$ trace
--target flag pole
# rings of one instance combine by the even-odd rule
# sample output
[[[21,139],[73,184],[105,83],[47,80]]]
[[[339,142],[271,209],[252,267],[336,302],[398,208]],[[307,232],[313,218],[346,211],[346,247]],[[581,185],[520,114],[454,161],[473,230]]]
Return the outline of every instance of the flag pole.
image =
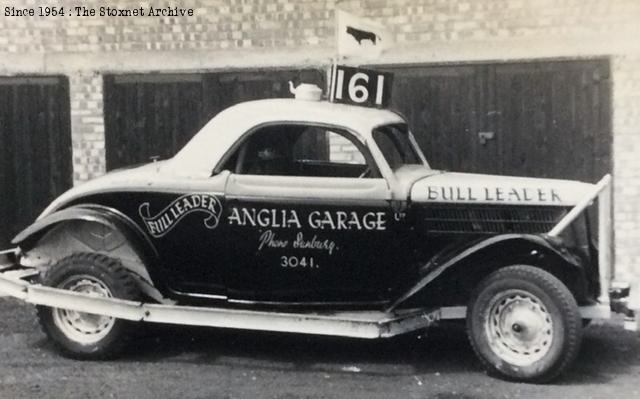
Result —
[[[339,10],[338,5],[341,0],[337,0],[335,4],[334,17],[334,53],[331,62],[331,67],[329,87],[329,101],[333,102],[335,98],[335,81],[339,56]]]

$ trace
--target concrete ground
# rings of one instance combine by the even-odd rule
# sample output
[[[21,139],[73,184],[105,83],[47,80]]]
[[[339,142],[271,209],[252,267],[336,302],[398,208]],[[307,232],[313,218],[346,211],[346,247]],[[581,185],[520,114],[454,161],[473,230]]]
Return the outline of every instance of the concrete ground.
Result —
[[[414,335],[376,341],[194,328],[166,327],[153,329],[121,360],[101,362],[77,361],[61,357],[40,330],[32,307],[10,298],[0,298],[0,398],[323,398],[436,398],[440,399],[503,398],[640,398],[640,341],[636,333],[626,332],[615,324],[593,325],[587,328],[581,353],[569,372],[551,385],[536,385],[506,382],[486,375],[473,354],[463,330],[453,327],[435,329],[427,336]]]

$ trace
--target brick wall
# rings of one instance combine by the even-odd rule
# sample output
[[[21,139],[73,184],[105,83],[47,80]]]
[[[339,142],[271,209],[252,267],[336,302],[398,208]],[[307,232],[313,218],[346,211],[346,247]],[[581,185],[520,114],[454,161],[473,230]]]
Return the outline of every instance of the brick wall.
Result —
[[[614,213],[616,252],[616,265],[621,275],[633,275],[637,278],[640,274],[640,123],[640,54],[613,57],[612,61],[613,87],[613,120],[614,140],[613,144],[614,170]]]
[[[329,133],[328,135],[330,155],[330,160],[336,162],[363,164],[366,162],[359,149],[345,137],[334,133]]]
[[[72,134],[72,141],[73,167],[74,173],[73,177],[74,185],[105,173],[105,133],[103,112],[102,77],[99,73],[90,71],[73,73],[70,77],[70,106]]]
[[[610,34],[612,30],[629,33],[638,32],[633,20],[640,14],[640,3],[633,0],[535,0],[491,0],[487,1],[467,0],[448,1],[444,0],[398,0],[394,1],[372,0],[360,2],[368,5],[363,8],[365,14],[378,18],[385,24],[394,28],[397,40],[401,42],[478,40],[490,38],[501,38],[507,40],[528,37],[597,36]]]
[[[93,8],[99,13],[101,7],[128,9],[143,7],[148,12],[150,7],[159,8],[178,5],[186,9],[193,9],[195,15],[182,17],[115,17],[85,16],[77,17],[74,10],[71,16],[55,17],[0,17],[0,31],[4,32],[0,40],[0,49],[12,52],[96,52],[197,50],[289,47],[328,44],[332,36],[334,3],[330,1],[249,0],[215,1],[189,0],[177,2],[173,1],[143,1],[119,0],[103,1],[89,0],[72,4]],[[70,2],[60,1],[9,0],[2,2],[2,6],[12,6],[33,7],[37,5],[63,6]],[[67,14],[74,8],[64,7]],[[30,32],[25,35],[25,28]]]
[[[194,8],[194,17],[78,17],[74,15],[63,17],[0,17],[0,52],[19,53],[65,53],[200,50],[262,50],[289,48],[325,48],[333,46],[333,37],[335,1],[309,0],[239,0],[208,2],[200,0],[186,0],[178,3],[184,8]],[[582,43],[584,47],[593,48],[602,45],[601,41],[613,37],[632,39],[639,31],[637,19],[640,14],[640,2],[633,0],[539,0],[535,1],[517,0],[357,0],[340,2],[340,7],[382,22],[394,32],[397,42],[416,44],[426,49],[434,48],[434,43],[468,43],[487,40],[512,42],[516,40],[550,38],[557,43],[542,43],[536,48],[525,48],[531,58],[571,39],[595,38],[595,42]],[[113,0],[108,2],[110,7],[125,8],[173,6],[179,2],[165,1],[143,2],[128,0]],[[0,5],[27,7],[69,4],[63,1],[5,0]],[[80,4],[99,10],[106,2],[89,0]],[[471,54],[460,54],[461,59],[469,58]],[[67,15],[73,9],[66,6]]]
[[[175,5],[194,9],[193,17],[7,17],[0,13],[0,74],[39,73],[65,73],[71,80],[74,181],[80,182],[104,172],[104,126],[102,113],[101,72],[190,71],[283,66],[328,65],[333,54],[335,0],[237,0],[212,2],[201,0],[139,2],[130,0],[111,0],[109,6],[126,8]],[[635,265],[640,258],[640,206],[638,202],[640,185],[640,104],[640,0],[343,0],[338,7],[375,19],[389,27],[396,37],[397,45],[380,60],[380,64],[411,63],[483,62],[553,58],[610,57],[612,64],[616,247],[616,263],[621,274],[633,274],[640,279],[640,267]],[[65,5],[66,1],[4,0],[1,7],[10,6]],[[88,0],[81,4],[98,9],[105,2]]]

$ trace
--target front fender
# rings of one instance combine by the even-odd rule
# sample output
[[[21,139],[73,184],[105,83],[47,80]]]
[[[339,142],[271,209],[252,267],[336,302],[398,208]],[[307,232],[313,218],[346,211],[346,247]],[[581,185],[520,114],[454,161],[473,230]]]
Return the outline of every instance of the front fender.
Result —
[[[557,242],[553,238],[542,235],[518,234],[506,234],[491,237],[483,240],[465,244],[456,248],[449,249],[444,253],[440,253],[431,258],[421,269],[420,279],[406,290],[388,307],[387,311],[393,310],[423,290],[435,281],[445,272],[469,263],[470,260],[481,260],[489,258],[496,258],[495,253],[509,253],[503,249],[523,248],[523,252],[519,255],[532,257],[538,255],[544,256],[579,273],[584,277],[584,272],[580,259],[563,247],[561,242]],[[501,259],[502,266],[512,264],[515,259]]]

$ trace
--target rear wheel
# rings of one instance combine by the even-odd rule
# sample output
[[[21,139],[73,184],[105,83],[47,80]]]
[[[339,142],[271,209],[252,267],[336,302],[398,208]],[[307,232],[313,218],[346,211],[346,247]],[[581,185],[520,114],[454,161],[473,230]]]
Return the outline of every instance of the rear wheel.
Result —
[[[133,326],[131,322],[106,316],[50,307],[37,306],[39,320],[45,332],[67,356],[83,359],[96,359],[114,357],[121,353],[131,338]],[[118,260],[100,254],[78,253],[62,259],[51,268],[42,278],[43,285],[62,289],[97,297],[137,300],[141,299],[141,294],[131,274],[124,268]]]
[[[532,266],[519,265],[502,268],[493,273],[483,280],[474,292],[468,308],[467,325],[469,337],[474,350],[489,371],[506,378],[522,381],[539,382],[547,381],[559,375],[573,360],[578,352],[581,340],[582,324],[577,304],[573,296],[566,286],[557,278],[544,270]]]

